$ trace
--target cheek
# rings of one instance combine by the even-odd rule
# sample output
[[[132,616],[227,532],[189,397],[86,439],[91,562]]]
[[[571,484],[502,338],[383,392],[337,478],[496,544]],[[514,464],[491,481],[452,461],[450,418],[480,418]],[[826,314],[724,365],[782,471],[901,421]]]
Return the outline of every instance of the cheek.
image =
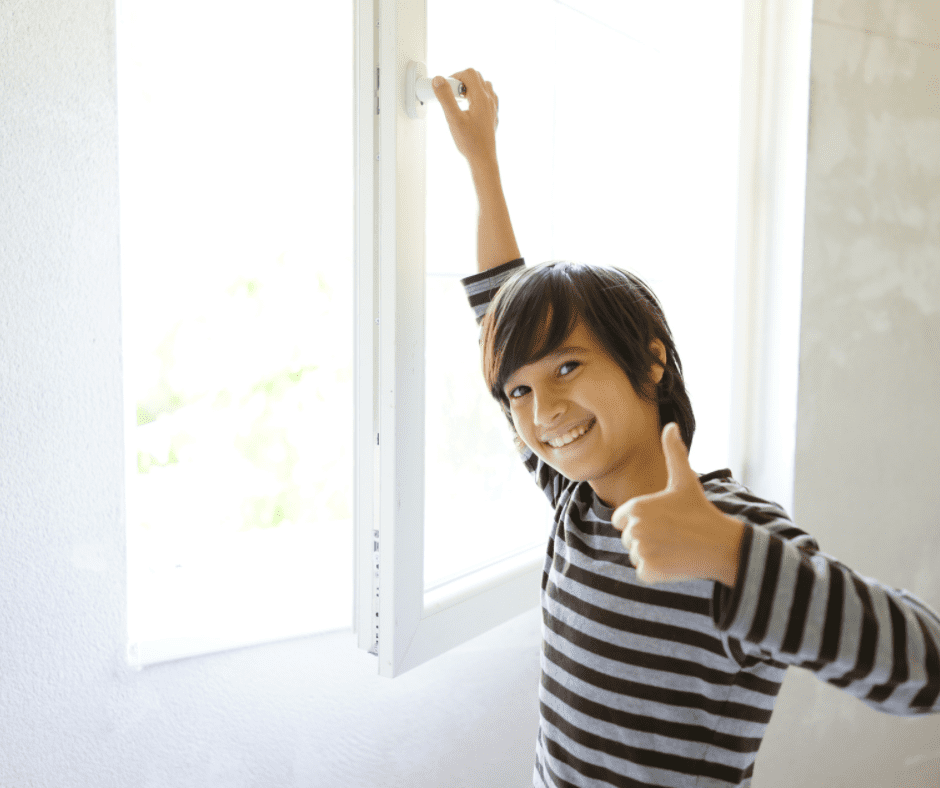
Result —
[[[637,398],[631,387],[625,386],[619,382],[598,386],[594,396],[599,410],[606,414],[615,421],[629,418],[634,408]]]
[[[532,437],[532,430],[525,418],[518,413],[514,408],[510,412],[515,430],[517,435],[529,448],[538,453],[540,449],[540,442]]]
[[[599,410],[605,417],[604,422],[608,429],[633,431],[646,429],[647,423],[653,415],[658,418],[658,409],[655,404],[651,404],[640,398],[629,384],[625,385],[602,386],[597,392],[595,400]]]
[[[515,409],[511,409],[510,413],[513,425],[518,436],[524,440],[526,439],[526,435],[523,422],[519,415]]]

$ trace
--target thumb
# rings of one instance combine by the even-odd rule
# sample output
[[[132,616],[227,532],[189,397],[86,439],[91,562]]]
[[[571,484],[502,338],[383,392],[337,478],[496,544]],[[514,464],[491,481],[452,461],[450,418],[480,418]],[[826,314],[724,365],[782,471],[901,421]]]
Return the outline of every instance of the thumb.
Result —
[[[680,429],[676,423],[671,422],[664,429],[662,435],[662,446],[666,463],[668,476],[667,489],[677,489],[685,487],[692,483],[697,483],[697,476],[689,464],[688,451],[682,439]]]
[[[452,125],[462,111],[459,106],[448,81],[443,76],[436,76],[432,81],[432,87],[441,106],[448,124]]]

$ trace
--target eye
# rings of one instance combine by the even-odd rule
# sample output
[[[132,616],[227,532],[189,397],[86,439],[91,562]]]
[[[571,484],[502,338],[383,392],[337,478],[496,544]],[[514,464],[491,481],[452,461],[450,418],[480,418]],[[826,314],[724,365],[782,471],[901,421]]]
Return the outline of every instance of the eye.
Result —
[[[565,376],[575,369],[581,365],[580,362],[574,361],[569,361],[562,364],[558,371],[559,376]],[[569,372],[565,372],[566,368]]]
[[[527,386],[518,386],[508,392],[508,398],[512,400],[513,399],[517,399],[525,395],[529,390]]]

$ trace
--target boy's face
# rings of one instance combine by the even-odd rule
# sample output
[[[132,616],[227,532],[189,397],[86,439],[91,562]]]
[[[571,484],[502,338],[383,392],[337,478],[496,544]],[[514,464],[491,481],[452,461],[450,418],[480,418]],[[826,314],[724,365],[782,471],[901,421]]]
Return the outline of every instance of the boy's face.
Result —
[[[556,351],[517,370],[508,380],[504,391],[509,400],[512,419],[519,437],[546,463],[572,481],[588,481],[601,500],[616,507],[634,495],[653,491],[649,485],[658,485],[658,469],[663,466],[658,407],[638,395],[624,372],[595,339],[592,333],[579,321],[569,336]],[[656,385],[662,377],[663,368],[655,364],[650,372],[651,385]],[[662,343],[655,343],[654,350],[663,358]]]

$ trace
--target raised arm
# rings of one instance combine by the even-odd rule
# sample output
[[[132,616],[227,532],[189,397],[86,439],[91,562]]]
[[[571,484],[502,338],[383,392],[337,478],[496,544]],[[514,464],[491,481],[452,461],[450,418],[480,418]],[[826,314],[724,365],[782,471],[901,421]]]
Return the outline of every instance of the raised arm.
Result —
[[[498,121],[498,99],[490,82],[485,82],[477,70],[470,69],[451,75],[466,85],[469,108],[462,111],[443,77],[436,77],[432,83],[458,150],[468,160],[479,204],[477,256],[478,270],[482,272],[516,259],[520,256],[502,187],[497,159],[495,134]]]

